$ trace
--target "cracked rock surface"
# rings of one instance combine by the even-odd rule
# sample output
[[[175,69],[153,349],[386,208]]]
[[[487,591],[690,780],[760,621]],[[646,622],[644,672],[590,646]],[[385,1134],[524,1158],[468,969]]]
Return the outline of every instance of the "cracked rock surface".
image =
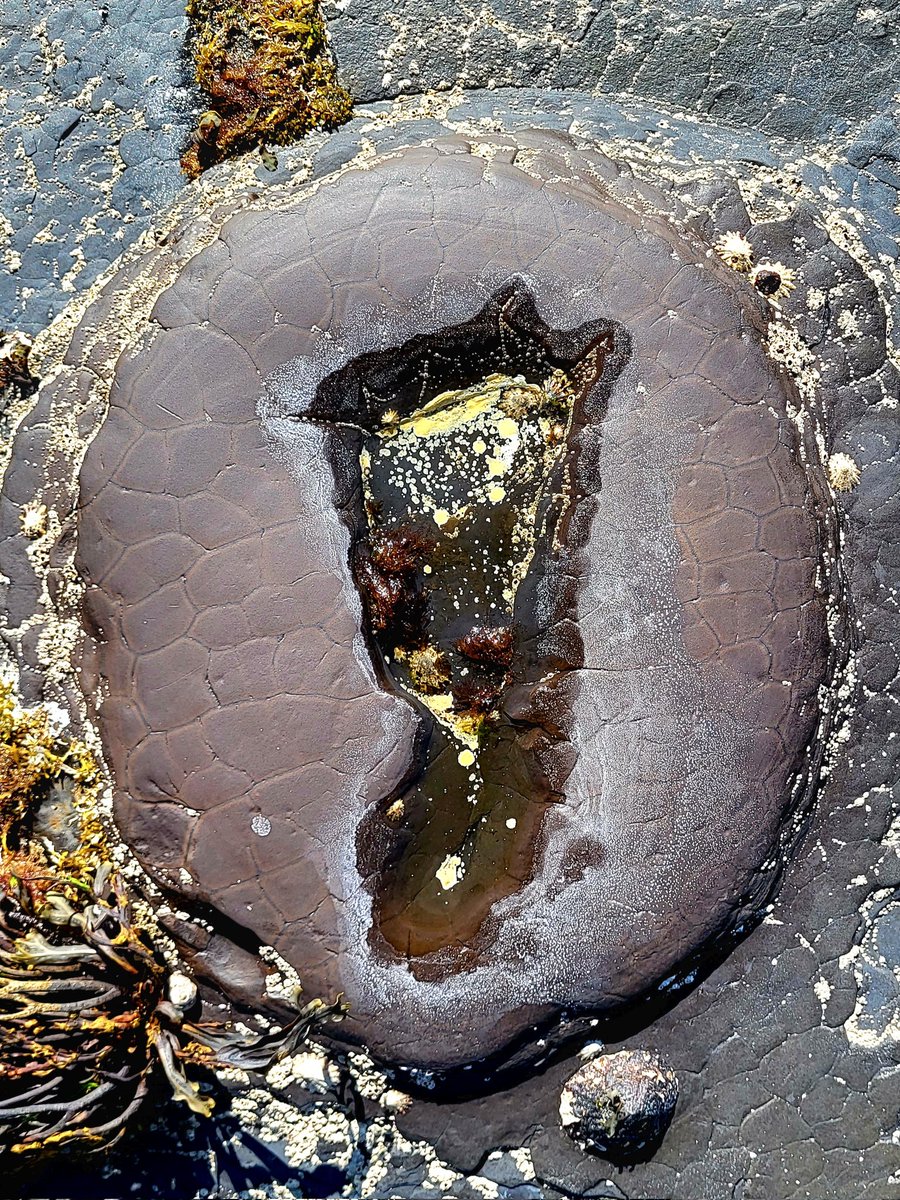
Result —
[[[730,125],[745,126],[810,145],[880,113],[893,94],[900,53],[895,2],[873,6],[845,0],[826,0],[811,11],[792,3],[763,8],[753,0],[743,0],[723,6],[679,0],[662,3],[599,2],[561,3],[557,0],[501,0],[483,6],[460,0],[433,6],[409,0],[327,0],[324,7],[340,72],[351,92],[365,102],[461,84],[470,89],[528,85],[642,98]]]
[[[800,403],[789,378],[764,358],[765,304],[698,241],[675,235],[658,215],[664,201],[611,162],[541,133],[480,146],[453,139],[391,155],[332,178],[301,203],[236,213],[154,302],[146,331],[115,366],[108,410],[80,470],[76,565],[86,584],[83,617],[90,637],[74,651],[113,773],[118,826],[152,875],[275,947],[316,995],[344,994],[351,1010],[343,1029],[388,1063],[443,1070],[489,1057],[563,1009],[607,1009],[686,975],[714,942],[757,917],[777,878],[777,848],[817,766],[818,691],[827,675],[825,544],[815,512],[826,504],[810,424],[804,452],[788,411]],[[555,327],[566,330],[613,312],[631,348],[604,401],[586,399],[566,470],[576,497],[570,535],[547,565],[537,643],[548,664],[573,659],[567,672],[520,682],[519,708],[564,733],[540,755],[561,796],[534,833],[524,885],[498,900],[469,938],[465,962],[439,951],[410,956],[384,942],[371,905],[383,887],[381,868],[368,866],[369,809],[389,801],[413,771],[430,725],[400,694],[376,682],[363,642],[340,499],[358,486],[344,458],[329,467],[320,427],[303,420],[323,379],[362,353],[469,318],[512,273],[522,277]],[[151,255],[148,278],[170,271],[178,247]],[[79,409],[90,407],[98,366],[89,359]],[[575,582],[556,616],[554,572]],[[463,857],[490,892],[502,879]],[[463,886],[435,901],[464,913]],[[12,465],[6,499],[31,480]],[[66,377],[44,403],[72,402]]]
[[[718,967],[657,1007],[598,1031],[611,1048],[657,1049],[677,1071],[682,1093],[673,1124],[654,1159],[621,1176],[576,1150],[558,1127],[558,1091],[578,1061],[553,1060],[484,1098],[440,1099],[427,1085],[396,1121],[364,1106],[356,1160],[329,1141],[340,1127],[357,1136],[347,1119],[309,1118],[307,1101],[295,1117],[200,1126],[177,1118],[143,1132],[142,1155],[127,1146],[106,1163],[36,1181],[30,1195],[130,1195],[135,1185],[159,1195],[399,1195],[648,1197],[841,1200],[849,1195],[885,1200],[900,1196],[896,1085],[898,1063],[896,945],[898,868],[896,714],[898,661],[896,602],[897,456],[896,306],[898,115],[878,81],[893,70],[894,39],[889,6],[853,9],[845,31],[872,69],[840,68],[843,39],[835,39],[832,68],[785,77],[754,64],[754,97],[768,97],[763,127],[795,120],[784,91],[803,86],[813,91],[821,117],[798,105],[803,121],[835,135],[828,143],[806,136],[806,146],[772,144],[752,132],[753,109],[723,90],[718,124],[684,120],[635,98],[618,107],[593,96],[524,90],[453,95],[419,113],[433,134],[462,133],[473,143],[501,128],[575,128],[613,151],[626,145],[642,171],[686,205],[709,240],[728,228],[748,230],[758,254],[780,259],[800,272],[800,287],[786,305],[830,400],[824,450],[849,453],[863,470],[857,489],[837,499],[843,515],[843,556],[857,629],[856,702],[848,711],[813,815],[767,918]],[[62,698],[71,682],[48,666],[48,653],[68,628],[30,619],[37,596],[11,534],[19,514],[10,506],[0,567],[13,584],[2,638],[22,668],[26,696]],[[43,308],[62,304],[51,263],[81,240],[67,197],[52,200],[53,242],[29,241],[47,220],[29,226],[29,200],[7,204],[7,220],[20,234],[15,252],[34,255],[23,289],[4,304],[4,322],[36,330],[44,321]],[[276,180],[303,166],[313,179],[324,175],[372,140],[382,149],[410,140],[402,120],[419,102],[376,104],[344,130],[284,155]],[[79,438],[78,425],[43,407],[23,432],[20,494],[44,492],[43,438]],[[669,99],[686,89],[684,59],[670,52],[646,95]],[[739,53],[735,76],[745,79],[760,30],[787,18],[747,13],[752,45]],[[303,1173],[289,1162],[288,1131],[307,1122],[311,1160]],[[31,105],[34,47],[3,85]],[[90,63],[99,40],[87,37],[79,53],[89,75],[102,73]],[[51,108],[77,104],[77,87],[54,92]],[[45,494],[61,509],[73,502],[58,480]],[[77,36],[51,6],[41,8],[67,37]],[[829,96],[851,97],[839,111],[855,123],[843,128]],[[115,5],[109,6],[114,37],[127,38]],[[812,41],[808,53],[826,63],[831,48]],[[92,274],[89,268],[68,278],[76,293]],[[53,192],[52,165],[34,195]],[[20,43],[17,19],[2,53]],[[102,220],[106,196],[90,193]],[[29,169],[13,142],[15,170]],[[56,153],[74,145],[80,124]],[[142,87],[153,69],[135,75]]]
[[[3,75],[3,124],[0,130],[0,310],[3,322],[33,333],[45,326],[76,294],[91,284],[147,227],[156,212],[183,186],[177,157],[190,129],[193,98],[189,70],[180,51],[187,25],[181,0],[112,0],[108,3],[45,4],[29,1],[0,9],[0,59]]]

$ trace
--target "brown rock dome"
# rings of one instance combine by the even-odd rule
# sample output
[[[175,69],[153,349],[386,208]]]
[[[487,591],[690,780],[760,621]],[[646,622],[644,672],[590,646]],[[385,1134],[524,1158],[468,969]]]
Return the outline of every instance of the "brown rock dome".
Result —
[[[666,207],[615,164],[560,138],[534,133],[486,153],[457,138],[400,150],[323,181],[311,199],[232,216],[156,301],[149,334],[117,364],[108,414],[82,465],[78,561],[93,649],[83,670],[116,783],[116,815],[126,838],[157,879],[279,950],[313,994],[344,993],[352,1011],[344,1030],[389,1062],[441,1068],[486,1057],[561,1009],[607,1009],[657,986],[758,910],[770,888],[780,835],[803,793],[828,659],[814,481],[801,461],[791,385],[764,353],[765,301],[658,213]]]

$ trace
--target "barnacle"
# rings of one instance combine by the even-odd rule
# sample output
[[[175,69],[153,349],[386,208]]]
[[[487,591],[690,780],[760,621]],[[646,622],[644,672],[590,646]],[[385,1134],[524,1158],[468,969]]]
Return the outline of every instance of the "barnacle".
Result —
[[[861,475],[860,467],[851,456],[845,453],[839,452],[830,456],[827,462],[826,471],[829,482],[835,491],[844,492],[852,490],[859,482]]]
[[[572,379],[561,369],[556,368],[544,382],[542,388],[546,401],[545,408],[555,416],[568,420],[575,395],[575,390]]]
[[[191,24],[196,80],[212,101],[209,109],[199,117],[196,133],[181,159],[182,168],[191,179],[222,159],[267,143],[285,144],[313,129],[336,127],[348,119],[353,102],[338,80],[327,43],[325,25],[315,0],[251,0],[247,5],[226,0],[189,0],[187,11]]]
[[[715,246],[716,251],[725,264],[736,271],[747,272],[752,269],[753,249],[747,238],[735,231],[728,231],[719,238]]]
[[[44,504],[34,501],[22,506],[20,513],[20,523],[22,535],[30,539],[35,539],[42,536],[47,530],[48,509]]]
[[[760,293],[772,302],[776,302],[794,290],[796,286],[795,280],[796,276],[795,272],[780,262],[764,262],[759,264],[752,270],[750,278],[753,285]]]

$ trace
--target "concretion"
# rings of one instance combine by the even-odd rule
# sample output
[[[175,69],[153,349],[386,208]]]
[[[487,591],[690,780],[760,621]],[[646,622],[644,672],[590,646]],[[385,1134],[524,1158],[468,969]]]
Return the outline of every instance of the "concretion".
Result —
[[[525,134],[487,148],[456,139],[394,152],[336,177],[297,205],[234,215],[156,302],[147,337],[118,361],[108,415],[82,467],[78,565],[87,585],[83,616],[93,645],[82,672],[116,782],[116,815],[127,840],[158,879],[271,944],[297,969],[309,994],[344,992],[352,1013],[342,1030],[390,1062],[444,1069],[488,1056],[564,1009],[608,1009],[680,974],[760,911],[777,875],[778,850],[816,770],[817,693],[829,664],[816,511],[824,504],[813,447],[799,442],[794,388],[763,352],[767,304],[693,238],[657,215],[666,206],[611,161],[555,135]],[[348,392],[344,415],[328,409],[328,382],[377,352],[431,369],[443,346],[512,286],[532,304],[550,366],[563,367],[565,337],[598,321],[611,331],[616,370],[592,380],[565,450],[567,520],[543,551],[515,622],[526,630],[540,677],[512,675],[508,722],[548,730],[552,798],[519,854],[519,876],[466,935],[465,957],[431,948],[412,961],[381,933],[378,920],[388,858],[373,822],[423,772],[434,719],[386,673],[351,568],[363,529],[359,456],[337,432],[339,419],[367,434],[368,408]],[[465,341],[450,380],[415,398],[423,404],[445,387],[472,387],[493,370],[515,376],[515,362],[483,361]],[[395,378],[383,394],[404,417],[415,405]]]

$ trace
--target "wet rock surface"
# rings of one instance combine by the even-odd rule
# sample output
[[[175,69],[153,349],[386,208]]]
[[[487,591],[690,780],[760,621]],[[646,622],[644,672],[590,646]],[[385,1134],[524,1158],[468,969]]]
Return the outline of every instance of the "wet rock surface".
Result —
[[[890,595],[896,570],[896,374],[884,355],[885,321],[897,310],[890,266],[896,257],[896,128],[891,106],[812,158],[766,143],[745,129],[692,123],[631,100],[623,110],[594,97],[510,92],[454,98],[447,111],[475,139],[498,123],[582,128],[604,141],[624,138],[650,162],[662,153],[689,165],[672,173],[672,189],[714,236],[731,227],[748,228],[758,249],[801,270],[801,288],[789,303],[834,400],[826,449],[849,452],[863,469],[858,489],[838,499],[845,517],[844,554],[858,623],[860,696],[807,833],[767,919],[725,961],[653,1020],[653,1042],[682,1075],[683,1094],[672,1128],[653,1161],[614,1178],[602,1160],[587,1160],[556,1127],[558,1094],[575,1063],[557,1062],[485,1099],[417,1103],[399,1120],[410,1137],[428,1139],[449,1169],[435,1172],[420,1146],[397,1139],[391,1152],[373,1122],[359,1141],[367,1172],[345,1174],[333,1141],[313,1140],[314,1178],[289,1166],[282,1144],[240,1133],[229,1119],[205,1129],[176,1123],[147,1133],[152,1162],[128,1149],[105,1167],[85,1169],[35,1185],[34,1195],[128,1195],[137,1179],[148,1193],[173,1194],[204,1188],[227,1197],[249,1188],[292,1187],[300,1194],[420,1195],[424,1186],[459,1195],[484,1195],[488,1180],[503,1196],[716,1197],[890,1197],[900,1195],[894,1142],[897,984],[883,960],[896,916],[897,852],[891,822],[896,774],[896,618]],[[22,455],[6,488],[2,569],[11,580],[4,640],[24,667],[27,692],[58,694],[38,643],[44,625],[26,623],[37,602],[31,559],[18,552],[18,506],[46,487],[36,465],[46,453],[54,410],[44,403],[23,431]],[[366,116],[326,143],[316,140],[300,154],[319,175],[354,153],[362,136],[385,146],[409,140],[390,118],[374,134]],[[646,1045],[646,1033],[623,1023],[606,1031],[614,1045]],[[44,495],[64,513],[69,500],[58,481]],[[856,69],[844,75],[863,100]],[[769,85],[764,71],[754,85],[761,97]],[[772,103],[771,112],[790,118],[790,107]],[[494,1148],[519,1145],[515,1155]],[[640,1009],[635,1026],[652,1015]]]

